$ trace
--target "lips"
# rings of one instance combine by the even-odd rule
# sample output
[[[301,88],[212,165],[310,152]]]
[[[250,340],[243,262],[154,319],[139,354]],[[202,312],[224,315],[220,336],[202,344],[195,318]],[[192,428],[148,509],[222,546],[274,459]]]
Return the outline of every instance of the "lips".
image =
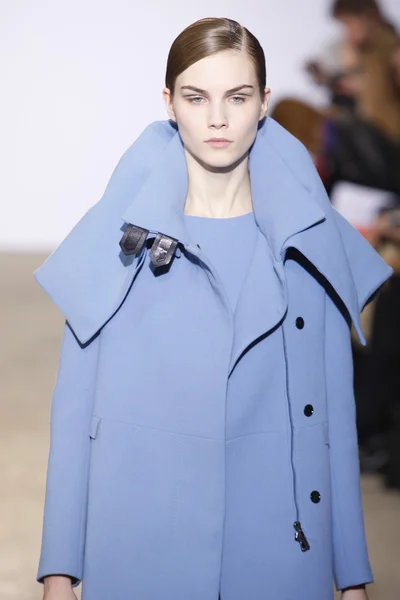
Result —
[[[232,143],[231,140],[227,140],[226,138],[212,138],[206,141],[210,148],[211,147],[217,149],[223,149],[227,147]]]

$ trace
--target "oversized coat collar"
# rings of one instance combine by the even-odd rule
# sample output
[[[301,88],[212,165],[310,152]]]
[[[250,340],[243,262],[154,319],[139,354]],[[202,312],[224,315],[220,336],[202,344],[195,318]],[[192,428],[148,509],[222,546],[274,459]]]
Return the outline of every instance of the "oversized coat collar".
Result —
[[[178,131],[169,121],[151,123],[120,160],[100,201],[89,210],[60,245],[35,273],[36,280],[53,300],[64,315],[81,343],[87,343],[115,313],[129,289],[138,260],[123,254],[118,246],[126,224],[134,224],[155,233],[160,232],[177,239],[190,250],[195,247],[185,227],[184,214],[187,186],[187,172],[183,145]],[[307,151],[298,141],[272,119],[267,118],[260,127],[250,153],[249,166],[254,214],[258,227],[268,242],[277,264],[283,264],[287,249],[294,247],[307,259],[338,297],[348,313],[361,342],[365,343],[359,320],[360,312],[371,295],[391,274],[390,269],[356,230],[347,223],[332,207]]]

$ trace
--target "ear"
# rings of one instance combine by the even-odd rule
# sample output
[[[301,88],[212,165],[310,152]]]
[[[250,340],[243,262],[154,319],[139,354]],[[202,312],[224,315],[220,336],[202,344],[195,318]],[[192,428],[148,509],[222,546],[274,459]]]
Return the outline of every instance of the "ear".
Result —
[[[264,93],[263,99],[260,112],[259,121],[263,120],[266,116],[271,92],[269,88],[265,88]]]
[[[176,118],[173,106],[172,96],[170,91],[168,88],[164,88],[162,92],[163,98],[169,118],[176,123]]]

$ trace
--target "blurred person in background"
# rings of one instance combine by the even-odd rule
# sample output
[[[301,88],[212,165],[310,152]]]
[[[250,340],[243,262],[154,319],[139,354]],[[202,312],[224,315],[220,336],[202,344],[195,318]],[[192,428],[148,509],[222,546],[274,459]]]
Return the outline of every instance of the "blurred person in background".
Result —
[[[317,84],[325,86],[330,92],[330,104],[325,110],[309,106],[307,115],[304,107],[306,103],[293,99],[284,99],[275,106],[271,115],[304,143],[313,156],[329,194],[337,182],[343,181],[391,192],[400,197],[400,62],[400,39],[393,25],[384,17],[375,0],[336,0],[331,8],[332,15],[343,24],[344,37],[327,45],[317,57],[307,63],[306,68]]]
[[[352,77],[359,73],[360,68],[357,59],[356,54],[350,44],[344,39],[339,39],[333,41],[326,45],[316,57],[306,63],[306,70],[312,77],[316,84],[325,87],[328,91],[330,96],[329,107],[331,111],[334,107],[352,110],[355,108],[355,99],[352,92]]]
[[[353,99],[353,109],[336,111],[331,117],[327,119],[324,152],[330,165],[332,178],[392,192],[400,197],[400,69],[399,65],[400,39],[396,29],[386,18],[375,0],[335,0],[330,13],[342,24],[344,35],[343,44],[346,51],[342,53],[344,73],[340,80],[346,95]]]
[[[353,66],[351,76],[345,77],[346,93],[354,98],[357,116],[373,124],[391,140],[398,143],[400,138],[400,38],[395,28],[384,15],[376,0],[335,0],[332,6],[331,14],[342,24],[345,36],[344,43],[351,55]]]

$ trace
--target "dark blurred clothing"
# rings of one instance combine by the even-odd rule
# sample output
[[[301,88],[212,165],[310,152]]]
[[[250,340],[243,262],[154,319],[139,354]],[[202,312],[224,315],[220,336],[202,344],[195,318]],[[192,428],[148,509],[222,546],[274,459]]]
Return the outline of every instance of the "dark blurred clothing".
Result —
[[[344,103],[333,112],[325,112],[296,99],[286,98],[278,102],[271,111],[271,116],[304,144],[312,156],[329,196],[336,182],[345,181],[372,188],[385,190],[400,195],[400,142],[390,139],[373,124],[358,117],[351,108],[344,108]]]
[[[326,162],[332,184],[339,181],[345,181],[368,187],[392,192],[400,196],[400,141],[389,137],[372,122],[362,119],[353,112],[342,109],[325,120],[324,140],[321,152]]]
[[[382,22],[377,28],[371,41],[354,50],[353,56],[358,68],[353,68],[353,74],[346,75],[349,82],[348,91],[352,93],[355,106],[349,108],[343,102],[337,103],[330,120],[331,126],[331,139],[323,149],[331,168],[331,176],[334,181],[348,181],[362,185],[390,191],[400,195],[400,75],[395,59],[400,47],[400,37],[392,26]]]
[[[368,449],[369,444],[378,439],[382,440],[380,448],[370,448],[371,452],[384,451],[387,456],[387,461],[384,467],[385,483],[391,487],[400,488],[400,275],[397,274],[386,284],[376,299],[376,303],[369,348],[359,380],[358,399],[358,427],[360,444]]]

